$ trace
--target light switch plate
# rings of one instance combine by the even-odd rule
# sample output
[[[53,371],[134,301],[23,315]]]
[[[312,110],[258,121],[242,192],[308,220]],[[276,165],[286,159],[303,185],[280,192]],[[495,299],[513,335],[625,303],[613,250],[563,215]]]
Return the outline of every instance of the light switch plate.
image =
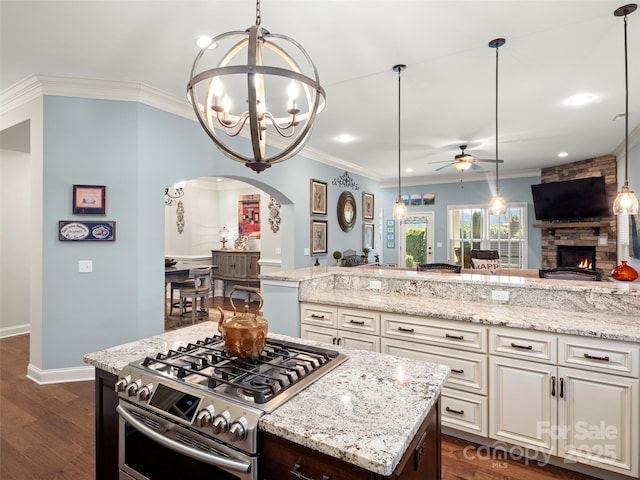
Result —
[[[92,271],[92,261],[90,260],[80,260],[78,263],[78,272],[83,273],[91,273]]]
[[[304,255],[310,255],[310,248],[304,248]]]

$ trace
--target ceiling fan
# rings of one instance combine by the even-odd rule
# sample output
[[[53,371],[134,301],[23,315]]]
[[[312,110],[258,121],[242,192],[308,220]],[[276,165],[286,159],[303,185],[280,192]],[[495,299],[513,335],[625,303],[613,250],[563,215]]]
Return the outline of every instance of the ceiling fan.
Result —
[[[481,168],[475,164],[479,162],[492,163],[503,163],[503,160],[487,159],[479,159],[469,154],[465,153],[465,149],[467,148],[467,145],[460,145],[461,153],[455,156],[453,161],[447,161],[446,160],[447,164],[440,167],[434,171],[438,171],[452,165],[459,171],[464,171],[470,169],[477,169]],[[430,162],[433,163],[444,163],[441,161],[436,162]]]

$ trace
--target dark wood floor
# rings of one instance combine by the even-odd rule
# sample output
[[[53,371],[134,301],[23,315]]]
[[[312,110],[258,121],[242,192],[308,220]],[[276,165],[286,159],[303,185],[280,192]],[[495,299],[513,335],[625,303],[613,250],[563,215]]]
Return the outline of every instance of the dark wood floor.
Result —
[[[94,443],[94,381],[46,385],[39,385],[26,378],[28,360],[29,336],[27,334],[0,339],[0,480],[91,480],[95,478]],[[548,480],[552,479],[575,480],[594,480],[593,478],[550,466],[534,466],[510,459],[491,458],[496,456],[484,452],[481,456],[473,453],[478,451],[467,442],[444,435],[442,444],[443,480]],[[230,309],[229,305],[221,303],[224,309]]]

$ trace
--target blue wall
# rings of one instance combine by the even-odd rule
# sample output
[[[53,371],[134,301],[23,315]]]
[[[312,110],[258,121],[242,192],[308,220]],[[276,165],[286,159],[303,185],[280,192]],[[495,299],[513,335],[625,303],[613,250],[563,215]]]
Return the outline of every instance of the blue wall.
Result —
[[[332,185],[332,180],[345,173],[341,170],[298,156],[258,174],[222,155],[196,122],[137,103],[47,96],[44,100],[43,249],[42,347],[43,369],[56,369],[83,365],[82,356],[87,353],[160,333],[164,330],[164,272],[161,260],[164,254],[164,188],[178,181],[206,176],[226,176],[255,185],[283,202],[294,205],[294,251],[282,253],[292,255],[295,268],[312,265],[315,258],[304,255],[310,236],[310,178],[328,182],[327,217],[313,217],[328,220],[328,256],[319,258],[322,264],[332,264],[331,251],[352,248],[359,251],[362,246],[362,191],[373,193],[378,201],[379,189],[376,181],[350,173],[360,190],[352,190],[359,209],[356,225],[350,233],[342,232],[337,223],[336,211],[338,195],[347,188]],[[97,220],[102,219],[116,221],[116,242],[62,242],[58,240],[58,220]],[[104,185],[108,187],[107,216],[76,216],[71,213],[72,188],[74,184]],[[78,273],[78,260],[93,260],[93,274]]]
[[[487,206],[492,193],[491,187],[494,183],[493,176],[491,181],[467,181],[445,184],[439,184],[415,186],[407,186],[402,188],[403,195],[435,193],[435,201],[434,205],[414,206],[408,206],[408,212],[434,212],[435,222],[435,262],[447,262],[447,205],[480,205]],[[537,269],[541,267],[541,230],[532,227],[535,219],[530,188],[531,184],[540,183],[541,179],[537,177],[532,177],[500,180],[500,189],[508,203],[517,202],[526,202],[528,210],[528,268]],[[392,220],[391,209],[397,197],[398,188],[382,188],[380,197],[383,208],[383,219],[385,226],[387,220]],[[397,229],[396,231],[396,249],[387,249],[385,241],[384,260],[388,263],[395,263],[398,257],[397,248]],[[436,247],[438,243],[442,244],[441,248]]]

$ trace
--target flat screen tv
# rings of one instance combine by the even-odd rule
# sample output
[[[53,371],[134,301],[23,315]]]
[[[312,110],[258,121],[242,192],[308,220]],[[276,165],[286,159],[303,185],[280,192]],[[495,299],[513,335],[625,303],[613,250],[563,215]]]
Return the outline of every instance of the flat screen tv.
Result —
[[[577,221],[611,216],[610,207],[608,203],[604,176],[545,183],[531,186],[536,219],[544,221]]]

